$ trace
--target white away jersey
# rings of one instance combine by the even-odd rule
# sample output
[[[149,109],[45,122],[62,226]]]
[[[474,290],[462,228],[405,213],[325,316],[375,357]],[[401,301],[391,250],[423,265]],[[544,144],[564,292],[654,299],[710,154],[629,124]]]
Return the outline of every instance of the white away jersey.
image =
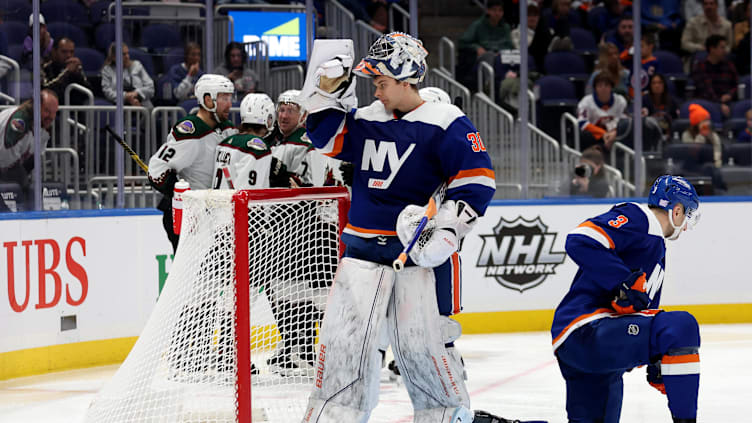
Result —
[[[0,134],[2,134],[0,145],[0,173],[18,164],[22,163],[33,155],[34,143],[34,138],[32,130],[33,121],[33,117],[27,110],[20,108],[10,108],[0,112]],[[50,136],[46,130],[42,129],[40,139],[43,153]]]
[[[236,134],[222,141],[216,149],[214,169],[214,181],[212,187],[216,189],[262,189],[270,187],[270,177],[272,161],[272,152],[263,139],[251,134]]]
[[[213,180],[215,152],[217,145],[226,138],[237,133],[237,130],[230,121],[224,121],[215,128],[211,128],[196,115],[189,115],[178,122],[172,129],[166,141],[149,160],[149,178],[158,186],[163,184],[171,170],[177,172],[179,177],[189,182],[192,189],[209,189]]]

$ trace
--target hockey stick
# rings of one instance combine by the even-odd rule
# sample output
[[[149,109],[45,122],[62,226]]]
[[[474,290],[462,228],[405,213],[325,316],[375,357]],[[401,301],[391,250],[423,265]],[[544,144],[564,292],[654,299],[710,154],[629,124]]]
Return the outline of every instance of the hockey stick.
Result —
[[[234,189],[234,182],[233,182],[229,168],[227,166],[223,166],[221,169],[230,189]]]
[[[117,135],[113,129],[108,125],[106,125],[105,128],[109,133],[124,149],[130,156],[142,169],[142,170],[148,174],[148,167],[142,160],[134,150],[125,142],[121,136]]]
[[[434,192],[429,199],[426,210],[417,227],[410,241],[397,258],[393,262],[393,269],[397,272],[402,271],[408,258],[408,255],[423,232],[429,220],[435,216],[441,203],[443,202],[447,189],[447,183],[442,183]]]

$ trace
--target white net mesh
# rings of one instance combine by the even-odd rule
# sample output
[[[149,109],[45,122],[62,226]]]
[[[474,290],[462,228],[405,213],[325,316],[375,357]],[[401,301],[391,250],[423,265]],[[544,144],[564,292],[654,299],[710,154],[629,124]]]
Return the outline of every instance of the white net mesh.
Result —
[[[98,395],[87,413],[87,422],[235,422],[239,404],[246,400],[238,400],[238,352],[236,342],[236,310],[248,309],[236,303],[234,208],[233,191],[195,191],[185,195],[181,240],[169,277],[143,332],[126,360],[113,378]],[[288,199],[251,200],[248,205],[249,255],[241,262],[249,268],[250,306],[250,331],[244,335],[250,339],[251,361],[250,365],[253,421],[288,422],[301,420],[315,374],[315,346],[317,331],[336,266],[339,250],[338,235],[345,209],[339,206],[346,194],[338,193],[340,199],[332,198],[331,189],[324,194],[314,189],[264,190],[255,193],[284,192]]]

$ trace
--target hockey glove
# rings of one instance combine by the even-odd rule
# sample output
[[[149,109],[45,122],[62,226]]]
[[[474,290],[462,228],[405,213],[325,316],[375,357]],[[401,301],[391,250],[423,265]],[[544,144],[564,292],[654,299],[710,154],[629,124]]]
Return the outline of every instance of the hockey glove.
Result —
[[[302,99],[303,106],[310,113],[315,113],[322,110],[329,109],[334,109],[347,112],[357,105],[357,99],[355,95],[355,89],[356,81],[351,73],[353,62],[353,57],[343,54],[338,54],[334,58],[319,65],[311,77],[315,79],[315,89],[310,95]]]
[[[627,314],[636,312],[647,308],[651,300],[646,291],[646,274],[640,269],[631,274],[626,281],[622,282],[616,297],[611,303],[614,310],[620,314]]]
[[[430,220],[410,253],[410,258],[418,265],[424,267],[435,267],[445,262],[459,247],[459,242],[470,230],[477,220],[477,214],[465,201],[458,201],[448,200],[441,205],[436,215]],[[403,245],[408,245],[412,239],[416,229],[425,212],[425,207],[409,205],[399,214],[397,222],[397,233]]]
[[[666,395],[665,385],[664,384],[660,368],[660,360],[647,366],[647,382],[653,387],[659,391],[663,394]]]
[[[272,160],[269,178],[270,178],[270,187],[275,188],[290,188],[290,174],[287,170],[285,164],[281,161],[274,157],[272,157]]]
[[[163,175],[160,179],[154,180],[149,176],[149,182],[151,186],[166,197],[168,198],[172,198],[174,194],[174,186],[178,179],[176,174],[174,171],[170,170]]]

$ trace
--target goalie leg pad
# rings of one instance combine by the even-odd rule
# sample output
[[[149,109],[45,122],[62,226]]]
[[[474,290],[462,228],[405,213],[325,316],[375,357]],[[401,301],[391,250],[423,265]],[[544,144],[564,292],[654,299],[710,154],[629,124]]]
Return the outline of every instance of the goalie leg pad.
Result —
[[[377,349],[379,336],[386,318],[386,311],[394,283],[394,273],[389,267],[353,258],[343,258],[340,264],[331,292],[322,325],[314,385],[303,422],[332,422],[355,421],[368,416],[377,403],[379,387],[379,373],[381,366],[381,355]]]
[[[393,297],[390,302],[387,316],[390,338],[394,355],[411,399],[417,417],[423,410],[440,409],[452,409],[462,406],[469,408],[470,402],[463,378],[463,369],[460,363],[453,359],[445,347],[445,340],[435,294],[435,278],[432,270],[419,267],[408,267],[398,274],[396,278]]]
[[[414,418],[414,423],[470,423],[474,421],[474,415],[473,411],[463,406],[453,408],[437,408],[425,410],[416,410]]]

